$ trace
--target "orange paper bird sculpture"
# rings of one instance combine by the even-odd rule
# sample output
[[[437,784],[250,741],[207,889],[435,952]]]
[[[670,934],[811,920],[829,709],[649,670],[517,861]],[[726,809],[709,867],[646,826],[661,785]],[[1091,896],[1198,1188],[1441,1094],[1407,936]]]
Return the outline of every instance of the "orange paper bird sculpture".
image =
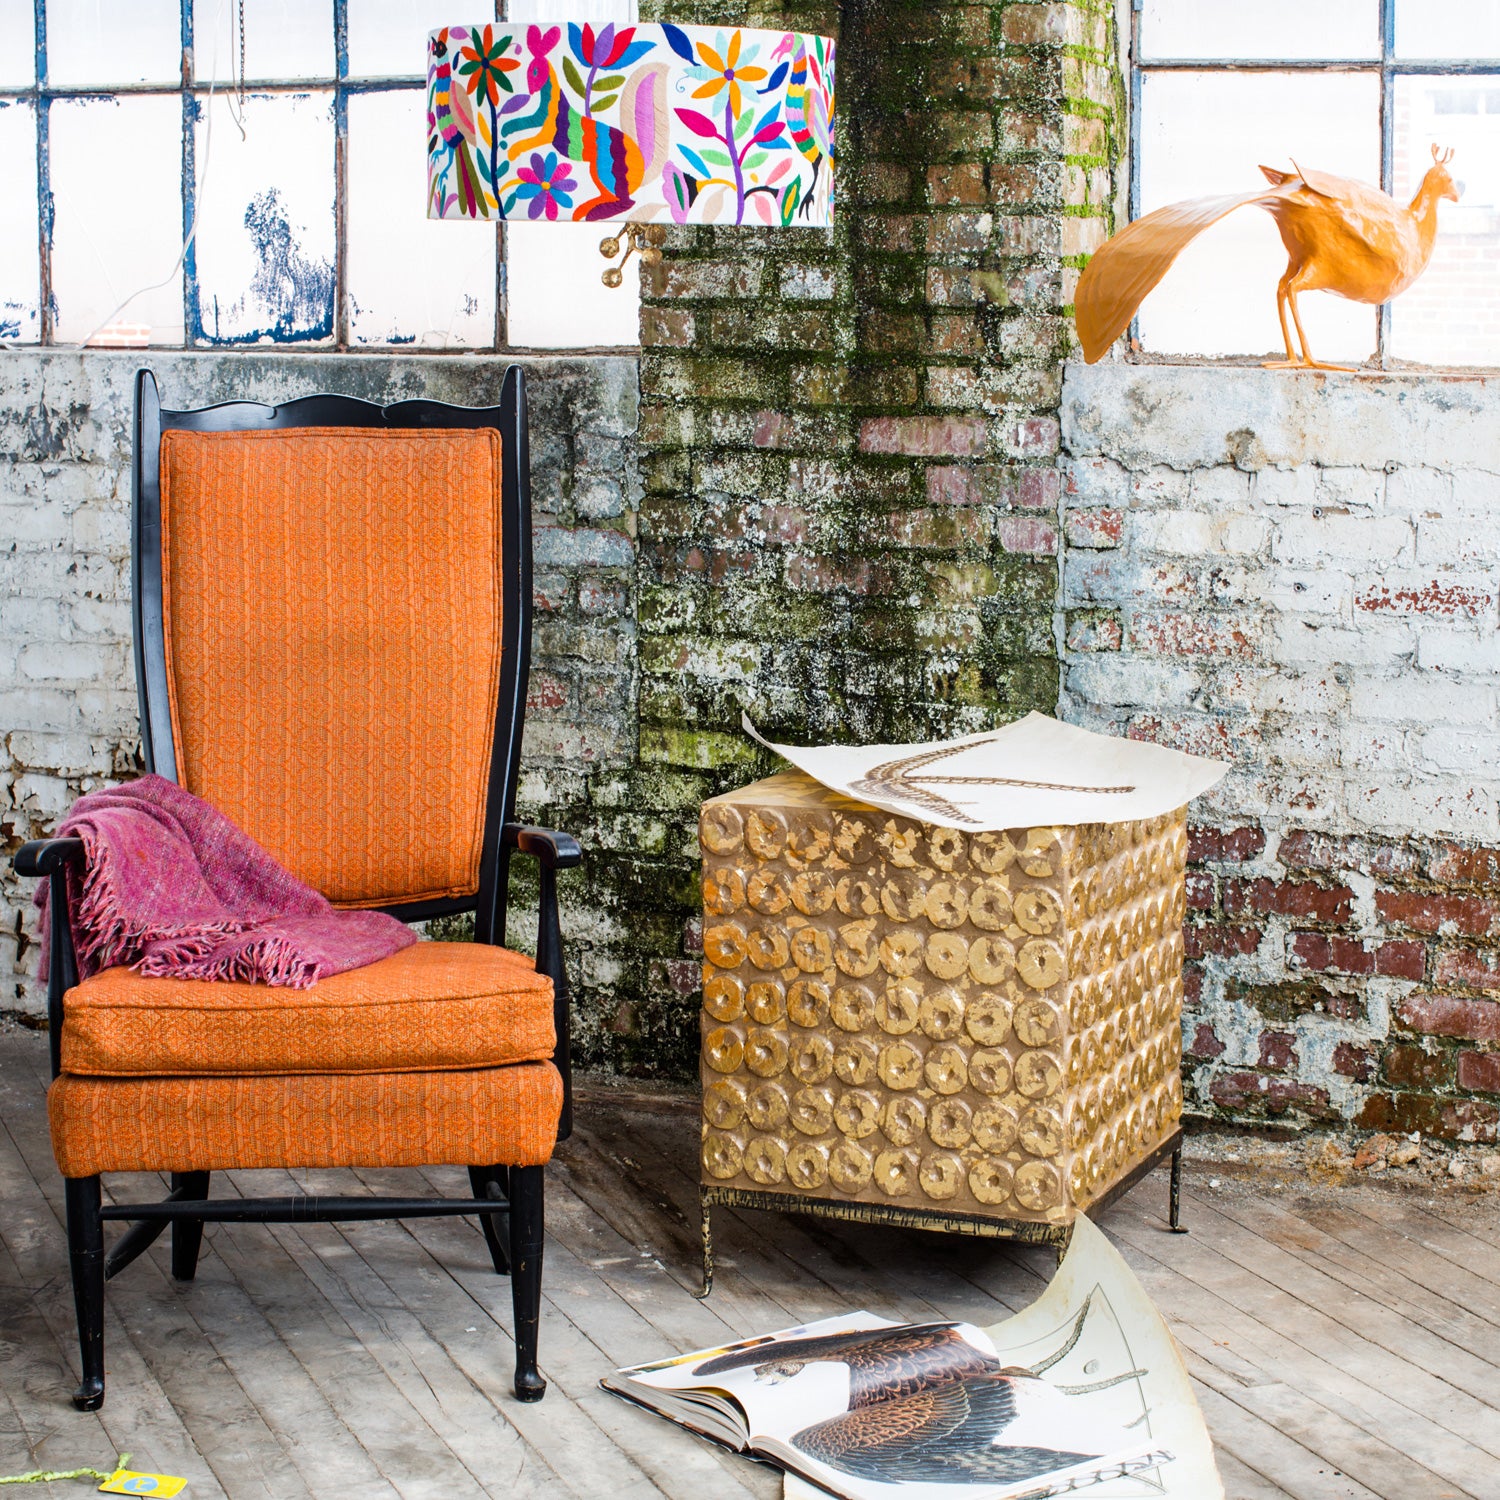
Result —
[[[1458,193],[1447,166],[1454,153],[1432,148],[1433,162],[1408,208],[1367,184],[1297,167],[1292,174],[1261,166],[1271,186],[1266,190],[1196,199],[1165,206],[1138,219],[1105,243],[1089,262],[1081,278],[1075,300],[1077,329],[1087,362],[1096,362],[1123,332],[1141,304],[1191,240],[1235,209],[1252,203],[1272,214],[1290,258],[1277,288],[1277,304],[1287,359],[1268,363],[1269,368],[1348,369],[1314,360],[1298,314],[1297,297],[1302,291],[1328,291],[1351,300],[1379,305],[1407,289],[1425,271],[1435,245],[1438,199],[1458,200]],[[1294,352],[1287,319],[1288,307],[1297,333],[1301,354]]]

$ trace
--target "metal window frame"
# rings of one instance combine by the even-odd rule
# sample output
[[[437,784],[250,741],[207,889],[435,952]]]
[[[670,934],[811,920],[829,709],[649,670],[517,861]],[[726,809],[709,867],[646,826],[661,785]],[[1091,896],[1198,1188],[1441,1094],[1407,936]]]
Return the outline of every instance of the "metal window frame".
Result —
[[[1141,59],[1141,22],[1144,0],[1131,0],[1129,159],[1128,210],[1131,222],[1140,217],[1140,123],[1143,79],[1147,73],[1188,72],[1275,73],[1303,72],[1376,74],[1379,78],[1380,178],[1383,191],[1394,192],[1394,94],[1397,77],[1410,76],[1500,75],[1500,57],[1484,59],[1398,59],[1395,52],[1396,0],[1379,0],[1380,53],[1368,59]],[[1375,368],[1389,370],[1391,304],[1388,300],[1377,307]],[[1138,319],[1131,320],[1131,342],[1139,342]]]
[[[228,350],[261,346],[256,342],[207,338],[202,328],[194,225],[197,213],[196,132],[201,100],[226,90],[222,84],[194,78],[194,0],[180,0],[181,74],[177,83],[58,86],[49,81],[46,0],[34,0],[35,79],[27,88],[0,88],[0,101],[31,102],[35,111],[38,202],[39,333],[36,347],[57,347],[52,279],[52,243],[56,209],[51,189],[50,114],[53,101],[141,96],[181,97],[181,161],[184,339],[181,345],[165,344],[150,347]],[[351,344],[349,337],[348,238],[348,101],[352,95],[426,89],[422,76],[350,78],[348,54],[348,0],[331,0],[335,69],[330,77],[260,80],[246,86],[246,94],[329,93],[334,111],[333,207],[335,228],[334,330],[332,340],[294,340],[277,346],[285,352],[333,353],[361,352],[424,355],[508,350],[504,221],[496,222],[496,295],[493,343],[448,349],[412,344]],[[494,20],[504,21],[505,0],[495,0]]]

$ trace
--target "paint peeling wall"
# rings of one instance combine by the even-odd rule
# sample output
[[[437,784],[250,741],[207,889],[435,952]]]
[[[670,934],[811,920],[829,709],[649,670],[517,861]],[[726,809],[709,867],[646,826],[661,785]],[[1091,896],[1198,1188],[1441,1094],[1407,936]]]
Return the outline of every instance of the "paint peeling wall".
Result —
[[[1062,402],[1064,715],[1075,722],[1231,759],[1235,771],[1198,806],[1190,882],[1187,1060],[1190,1102],[1203,1112],[1240,1118],[1341,1122],[1493,1141],[1500,1116],[1500,636],[1500,443],[1500,378],[1291,376],[1259,369],[1069,364]]]
[[[17,880],[8,858],[23,840],[48,832],[76,795],[99,783],[136,773],[139,754],[129,603],[130,423],[134,371],[143,362],[153,366],[167,405],[196,406],[236,398],[273,402],[326,390],[387,402],[422,396],[466,405],[498,402],[507,361],[500,358],[402,358],[233,354],[106,353],[59,350],[0,353],[0,925],[0,1012],[42,1015],[30,899],[33,882]],[[599,847],[592,788],[633,760],[635,457],[637,361],[629,356],[522,360],[529,374],[536,539],[536,651],[528,716],[523,816],[559,819]],[[598,977],[588,938],[598,929],[593,882],[574,876],[564,883],[580,941],[574,957],[586,980]]]

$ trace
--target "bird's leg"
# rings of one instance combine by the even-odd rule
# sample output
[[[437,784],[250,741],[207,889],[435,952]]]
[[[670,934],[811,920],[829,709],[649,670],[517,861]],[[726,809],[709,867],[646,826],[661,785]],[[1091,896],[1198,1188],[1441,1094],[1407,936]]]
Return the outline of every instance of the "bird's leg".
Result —
[[[1288,283],[1286,287],[1285,301],[1289,305],[1303,356],[1299,359],[1292,356],[1290,339],[1287,340],[1288,359],[1284,365],[1278,362],[1266,366],[1272,368],[1283,368],[1288,367],[1348,372],[1352,372],[1354,367],[1319,362],[1312,357],[1307,338],[1300,319],[1296,289]],[[1283,312],[1282,318],[1283,334],[1286,335],[1285,317]]]
[[[1277,292],[1277,310],[1286,353],[1285,361],[1266,361],[1264,368],[1301,368],[1307,365],[1306,357],[1299,358],[1294,349],[1287,317],[1287,305],[1291,298],[1291,269],[1289,268],[1278,283]],[[1298,323],[1299,336],[1302,331]]]

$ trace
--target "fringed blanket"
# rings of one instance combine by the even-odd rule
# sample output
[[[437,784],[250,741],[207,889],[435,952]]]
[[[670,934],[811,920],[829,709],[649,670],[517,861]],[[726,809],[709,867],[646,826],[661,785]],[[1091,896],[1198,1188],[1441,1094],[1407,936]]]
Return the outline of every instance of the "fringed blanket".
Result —
[[[324,896],[299,881],[212,806],[159,776],[148,775],[129,783],[87,794],[76,802],[55,836],[81,838],[88,853],[85,869],[68,871],[68,898],[77,959],[82,978],[108,967],[132,965],[145,975],[201,980],[232,980],[303,989],[327,976],[373,963],[417,941],[413,932],[396,918],[377,912],[335,910]],[[42,911],[43,961],[46,965],[47,882],[34,898]]]

